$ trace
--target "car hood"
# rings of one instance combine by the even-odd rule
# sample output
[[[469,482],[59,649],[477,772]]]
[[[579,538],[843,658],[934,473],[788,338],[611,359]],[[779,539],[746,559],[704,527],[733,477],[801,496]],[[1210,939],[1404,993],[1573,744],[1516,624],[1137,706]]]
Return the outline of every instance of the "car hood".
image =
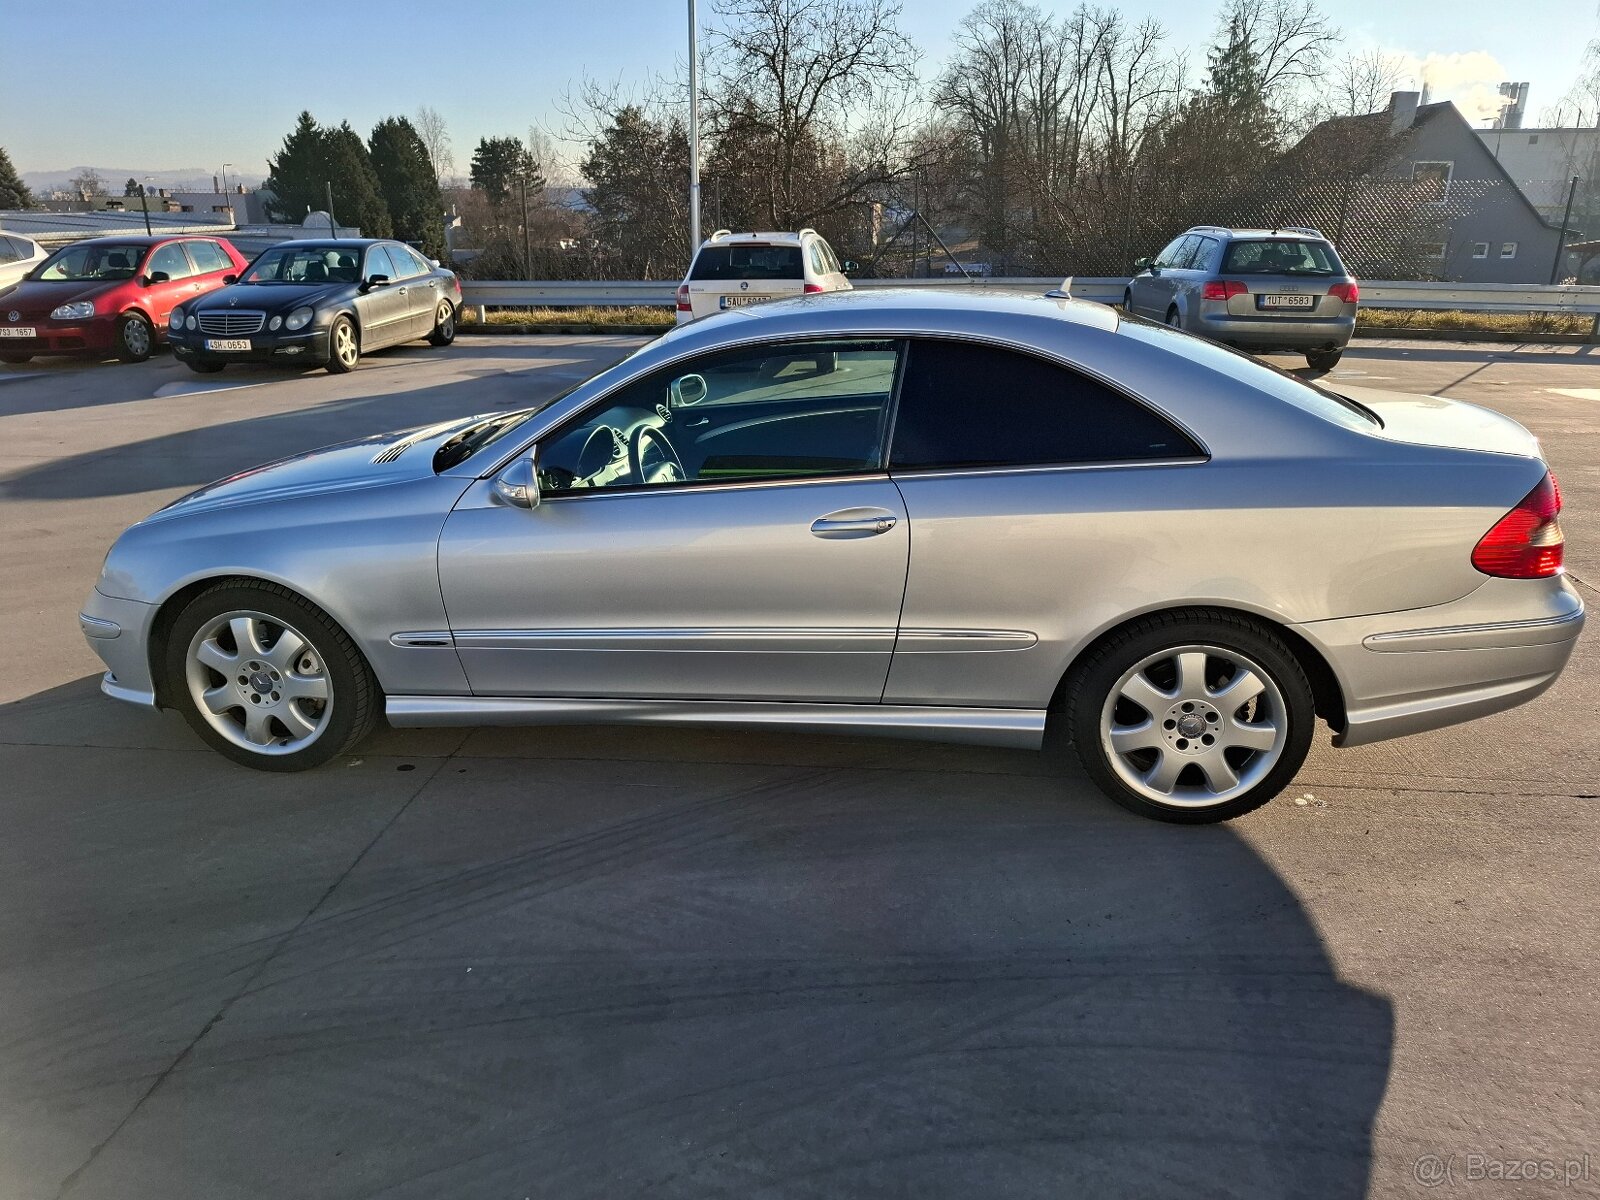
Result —
[[[78,300],[93,299],[106,292],[127,282],[126,280],[78,282],[64,281],[47,282],[23,280],[12,287],[0,290],[0,322],[7,322],[11,310],[18,311],[23,318],[44,316],[57,307]]]
[[[257,284],[243,283],[226,286],[206,294],[188,303],[187,310],[195,312],[234,308],[255,311],[278,312],[309,303],[343,289],[354,288],[354,284],[343,282],[292,284],[287,283]]]
[[[1340,386],[1336,391],[1374,411],[1383,423],[1381,435],[1391,440],[1456,449],[1542,458],[1538,441],[1528,430],[1508,417],[1476,405],[1439,396],[1417,395],[1370,388]]]
[[[148,517],[145,521],[158,521],[247,504],[295,499],[378,486],[433,475],[433,453],[451,436],[497,414],[483,414],[410,430],[387,433],[317,449],[246,470],[211,483],[182,497]]]

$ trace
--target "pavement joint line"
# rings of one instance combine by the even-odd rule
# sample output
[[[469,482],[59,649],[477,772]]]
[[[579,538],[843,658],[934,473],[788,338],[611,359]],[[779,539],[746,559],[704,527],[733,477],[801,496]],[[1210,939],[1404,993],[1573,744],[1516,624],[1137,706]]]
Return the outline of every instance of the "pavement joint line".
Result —
[[[441,771],[450,758],[445,758],[414,787],[405,799],[311,906],[272,946],[234,992],[228,996],[196,1035],[159,1074],[108,1135],[92,1148],[84,1161],[63,1179],[57,1192],[57,1200],[69,1194],[80,1178],[198,1046],[225,1017],[237,1001],[247,994],[255,982],[376,846]]]

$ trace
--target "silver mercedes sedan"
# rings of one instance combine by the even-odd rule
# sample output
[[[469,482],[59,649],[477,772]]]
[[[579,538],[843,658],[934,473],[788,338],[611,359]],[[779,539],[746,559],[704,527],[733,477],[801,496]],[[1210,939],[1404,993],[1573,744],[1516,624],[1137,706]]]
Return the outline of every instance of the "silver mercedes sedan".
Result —
[[[1037,748],[1054,725],[1104,792],[1136,813],[1177,822],[1213,822],[1251,810],[1285,788],[1305,759],[1319,716],[1346,747],[1479,717],[1537,697],[1563,670],[1585,617],[1582,601],[1563,576],[1559,494],[1534,438],[1506,417],[1449,399],[1315,387],[1230,350],[1078,300],[876,289],[772,304],[686,324],[548,404],[322,449],[214,482],[132,526],[114,544],[79,621],[106,666],[105,693],[142,706],[178,708],[203,740],[240,764],[279,772],[318,766],[354,746],[382,715],[394,726],[571,723],[692,724],[871,734]]]

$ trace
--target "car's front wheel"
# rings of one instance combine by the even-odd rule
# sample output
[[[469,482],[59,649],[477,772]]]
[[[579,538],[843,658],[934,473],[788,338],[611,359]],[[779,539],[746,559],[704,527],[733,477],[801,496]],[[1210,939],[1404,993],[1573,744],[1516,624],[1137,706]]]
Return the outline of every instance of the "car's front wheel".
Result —
[[[205,590],[185,607],[172,627],[165,654],[166,692],[202,739],[234,762],[266,771],[296,771],[320,765],[352,746],[370,730],[377,716],[380,695],[369,668],[352,641],[327,615],[289,590],[273,584],[224,583]]]
[[[359,363],[361,353],[358,333],[354,324],[348,316],[341,315],[334,320],[329,333],[329,356],[326,366],[329,373],[347,373],[354,370]]]
[[[1318,351],[1308,351],[1306,357],[1310,368],[1319,371],[1328,371],[1334,368],[1341,359],[1343,351],[1342,350]]]
[[[1119,804],[1140,815],[1177,823],[1208,823],[1236,817],[1267,802],[1290,782],[1309,752],[1315,715],[1311,688],[1294,654],[1275,634],[1236,614],[1209,609],[1151,616],[1133,623],[1093,651],[1076,669],[1066,691],[1063,715],[1079,758],[1091,779]]]
[[[428,337],[430,344],[440,347],[449,346],[455,339],[457,330],[455,307],[447,300],[442,300],[436,310],[434,327]]]
[[[155,346],[155,335],[153,326],[143,314],[135,312],[124,315],[117,322],[115,333],[115,349],[117,357],[123,362],[134,363],[146,361],[150,358]]]

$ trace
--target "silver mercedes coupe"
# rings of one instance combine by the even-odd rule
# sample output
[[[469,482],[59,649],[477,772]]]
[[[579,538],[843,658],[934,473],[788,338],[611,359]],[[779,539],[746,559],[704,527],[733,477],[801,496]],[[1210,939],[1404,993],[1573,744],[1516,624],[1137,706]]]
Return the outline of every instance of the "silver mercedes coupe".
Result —
[[[1497,413],[1446,399],[1314,386],[1238,353],[1071,299],[886,289],[779,302],[686,324],[547,404],[313,451],[210,484],[129,528],[113,546],[79,621],[106,666],[105,693],[147,707],[177,707],[204,740],[241,765],[283,771],[315,767],[352,748],[382,715],[394,726],[577,723],[642,723],[758,727],[1039,747],[1053,726],[1102,790],[1137,814],[1202,823],[1246,813],[1283,789],[1303,763],[1319,716],[1346,747],[1479,717],[1533,699],[1559,676],[1585,619],[1582,601],[1563,576],[1559,493],[1532,435]]]

